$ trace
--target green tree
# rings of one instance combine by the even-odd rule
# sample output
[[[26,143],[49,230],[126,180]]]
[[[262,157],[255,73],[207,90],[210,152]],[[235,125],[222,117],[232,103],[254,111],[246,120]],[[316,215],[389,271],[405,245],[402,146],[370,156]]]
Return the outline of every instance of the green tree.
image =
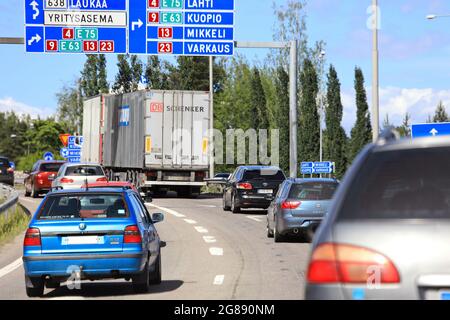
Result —
[[[325,112],[325,116],[326,130],[324,135],[325,139],[324,147],[324,155],[327,160],[335,162],[336,166],[336,174],[338,178],[342,178],[347,168],[347,157],[346,153],[347,147],[347,137],[345,131],[341,125],[343,114],[343,107],[341,99],[341,85],[336,71],[333,65],[331,65],[328,73],[327,94],[327,102]]]
[[[258,129],[269,129],[269,123],[266,104],[266,99],[264,91],[262,84],[259,70],[255,67],[253,70],[251,82],[251,91],[250,93],[252,98],[251,102],[252,126],[258,133]]]
[[[390,123],[389,114],[386,114],[386,115],[383,121],[383,129],[387,129],[392,127],[393,126],[391,122]]]
[[[128,55],[117,55],[118,61],[117,65],[118,69],[118,72],[116,76],[114,85],[113,86],[113,90],[117,93],[128,93],[132,91],[133,73],[132,69],[128,60]]]
[[[170,66],[170,76],[169,78],[171,87],[177,90],[190,90],[209,91],[209,62],[207,57],[193,57],[181,56],[177,58],[177,66]]]
[[[82,126],[83,104],[82,90],[77,81],[71,85],[65,85],[56,95],[58,104],[57,109],[57,117],[58,121],[66,123],[67,129],[72,133],[77,131],[81,131]]]
[[[320,131],[318,110],[316,100],[318,92],[318,79],[316,69],[310,60],[306,58],[302,72],[300,76],[302,94],[300,100],[299,124],[298,147],[299,153],[298,158],[300,162],[305,161],[316,161],[319,157]]]
[[[168,79],[168,75],[166,70],[166,66],[162,63],[158,56],[148,56],[147,63],[145,71],[145,76],[147,80],[147,88],[156,90],[169,89]]]
[[[106,58],[104,54],[100,54],[98,57],[97,63],[98,87],[98,92],[101,93],[109,93],[109,85],[107,79],[107,71],[106,66],[107,68],[107,63]]]
[[[83,96],[86,97],[91,97],[97,95],[99,92],[99,88],[98,83],[99,79],[98,74],[98,55],[88,54],[87,59],[84,65],[84,67],[81,73],[81,79],[80,83]]]
[[[367,144],[371,142],[372,138],[372,129],[370,117],[367,100],[366,91],[364,85],[364,76],[362,70],[356,66],[355,71],[355,82],[356,100],[357,114],[356,123],[351,132],[351,138],[349,159],[352,161],[356,156],[364,147]]]
[[[276,126],[280,131],[280,166],[284,172],[289,172],[290,168],[290,154],[289,147],[290,143],[289,108],[289,76],[287,72],[282,67],[278,67],[275,80],[275,89],[277,94],[276,105],[277,109],[276,116]]]
[[[399,132],[402,137],[409,137],[411,136],[411,132],[410,123],[411,117],[409,113],[407,112],[404,117],[402,123],[403,124],[399,127],[397,127],[398,132]]]
[[[131,91],[133,92],[138,90],[139,84],[141,82],[141,78],[143,74],[143,64],[141,60],[135,55],[131,55],[130,60],[132,78],[131,85]]]
[[[442,101],[440,101],[436,109],[435,114],[433,118],[433,122],[436,123],[449,122],[450,120],[445,107]]]

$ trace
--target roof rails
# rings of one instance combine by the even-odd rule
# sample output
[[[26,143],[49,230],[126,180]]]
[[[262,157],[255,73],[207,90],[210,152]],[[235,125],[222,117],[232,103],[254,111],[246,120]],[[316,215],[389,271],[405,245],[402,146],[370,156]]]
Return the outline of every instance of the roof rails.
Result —
[[[397,131],[395,127],[391,126],[383,130],[378,139],[376,143],[378,145],[385,145],[386,143],[398,140],[401,138],[400,133]]]

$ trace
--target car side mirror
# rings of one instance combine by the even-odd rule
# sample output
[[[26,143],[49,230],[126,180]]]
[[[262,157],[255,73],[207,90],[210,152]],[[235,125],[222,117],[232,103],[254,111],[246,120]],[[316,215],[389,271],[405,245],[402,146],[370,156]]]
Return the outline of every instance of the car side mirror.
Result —
[[[164,215],[161,213],[153,213],[152,215],[152,219],[153,223],[158,223],[164,221]]]

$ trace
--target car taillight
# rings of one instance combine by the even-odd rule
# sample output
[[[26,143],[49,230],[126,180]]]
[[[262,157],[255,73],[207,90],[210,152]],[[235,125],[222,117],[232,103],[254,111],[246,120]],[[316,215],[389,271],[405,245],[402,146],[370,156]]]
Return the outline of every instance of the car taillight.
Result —
[[[74,181],[73,179],[63,178],[60,180],[60,183],[64,184],[67,183],[73,183]]]
[[[385,256],[377,252],[364,248],[354,246],[329,243],[325,243],[317,247],[312,255],[308,270],[308,281],[313,284],[347,283],[354,284],[361,284],[379,280],[380,284],[395,283],[400,283],[400,278],[399,274],[393,263]]]
[[[284,209],[296,209],[301,205],[301,201],[285,201],[281,204],[281,208]]]
[[[125,228],[124,235],[124,243],[142,243],[142,240],[139,229],[136,225],[131,225],[133,226],[128,226]]]
[[[39,173],[39,175],[38,173],[36,177],[39,179],[43,178],[42,177],[42,174]]]
[[[108,181],[106,177],[101,177],[103,178],[99,178],[95,181],[100,182],[107,182]]]
[[[14,169],[12,168],[8,168],[7,171],[9,173],[14,173]]]
[[[248,183],[238,183],[237,185],[237,189],[248,190],[252,190],[253,188],[252,184]]]
[[[28,230],[26,232],[23,245],[26,246],[41,246],[41,243],[40,230],[36,228],[28,228]]]

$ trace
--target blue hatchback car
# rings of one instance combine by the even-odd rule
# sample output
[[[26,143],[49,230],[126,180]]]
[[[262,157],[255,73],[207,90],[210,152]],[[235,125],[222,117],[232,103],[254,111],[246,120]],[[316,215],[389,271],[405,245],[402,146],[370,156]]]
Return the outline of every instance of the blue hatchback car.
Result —
[[[34,215],[24,238],[23,256],[25,275],[26,292],[29,297],[43,296],[44,288],[58,288],[63,281],[72,280],[125,279],[132,282],[135,292],[140,293],[148,292],[150,284],[157,284],[161,282],[161,246],[160,239],[154,224],[163,220],[164,216],[160,213],[156,213],[151,216],[137,193],[132,190],[105,188],[106,189],[72,190],[57,191],[48,194],[44,199]]]

